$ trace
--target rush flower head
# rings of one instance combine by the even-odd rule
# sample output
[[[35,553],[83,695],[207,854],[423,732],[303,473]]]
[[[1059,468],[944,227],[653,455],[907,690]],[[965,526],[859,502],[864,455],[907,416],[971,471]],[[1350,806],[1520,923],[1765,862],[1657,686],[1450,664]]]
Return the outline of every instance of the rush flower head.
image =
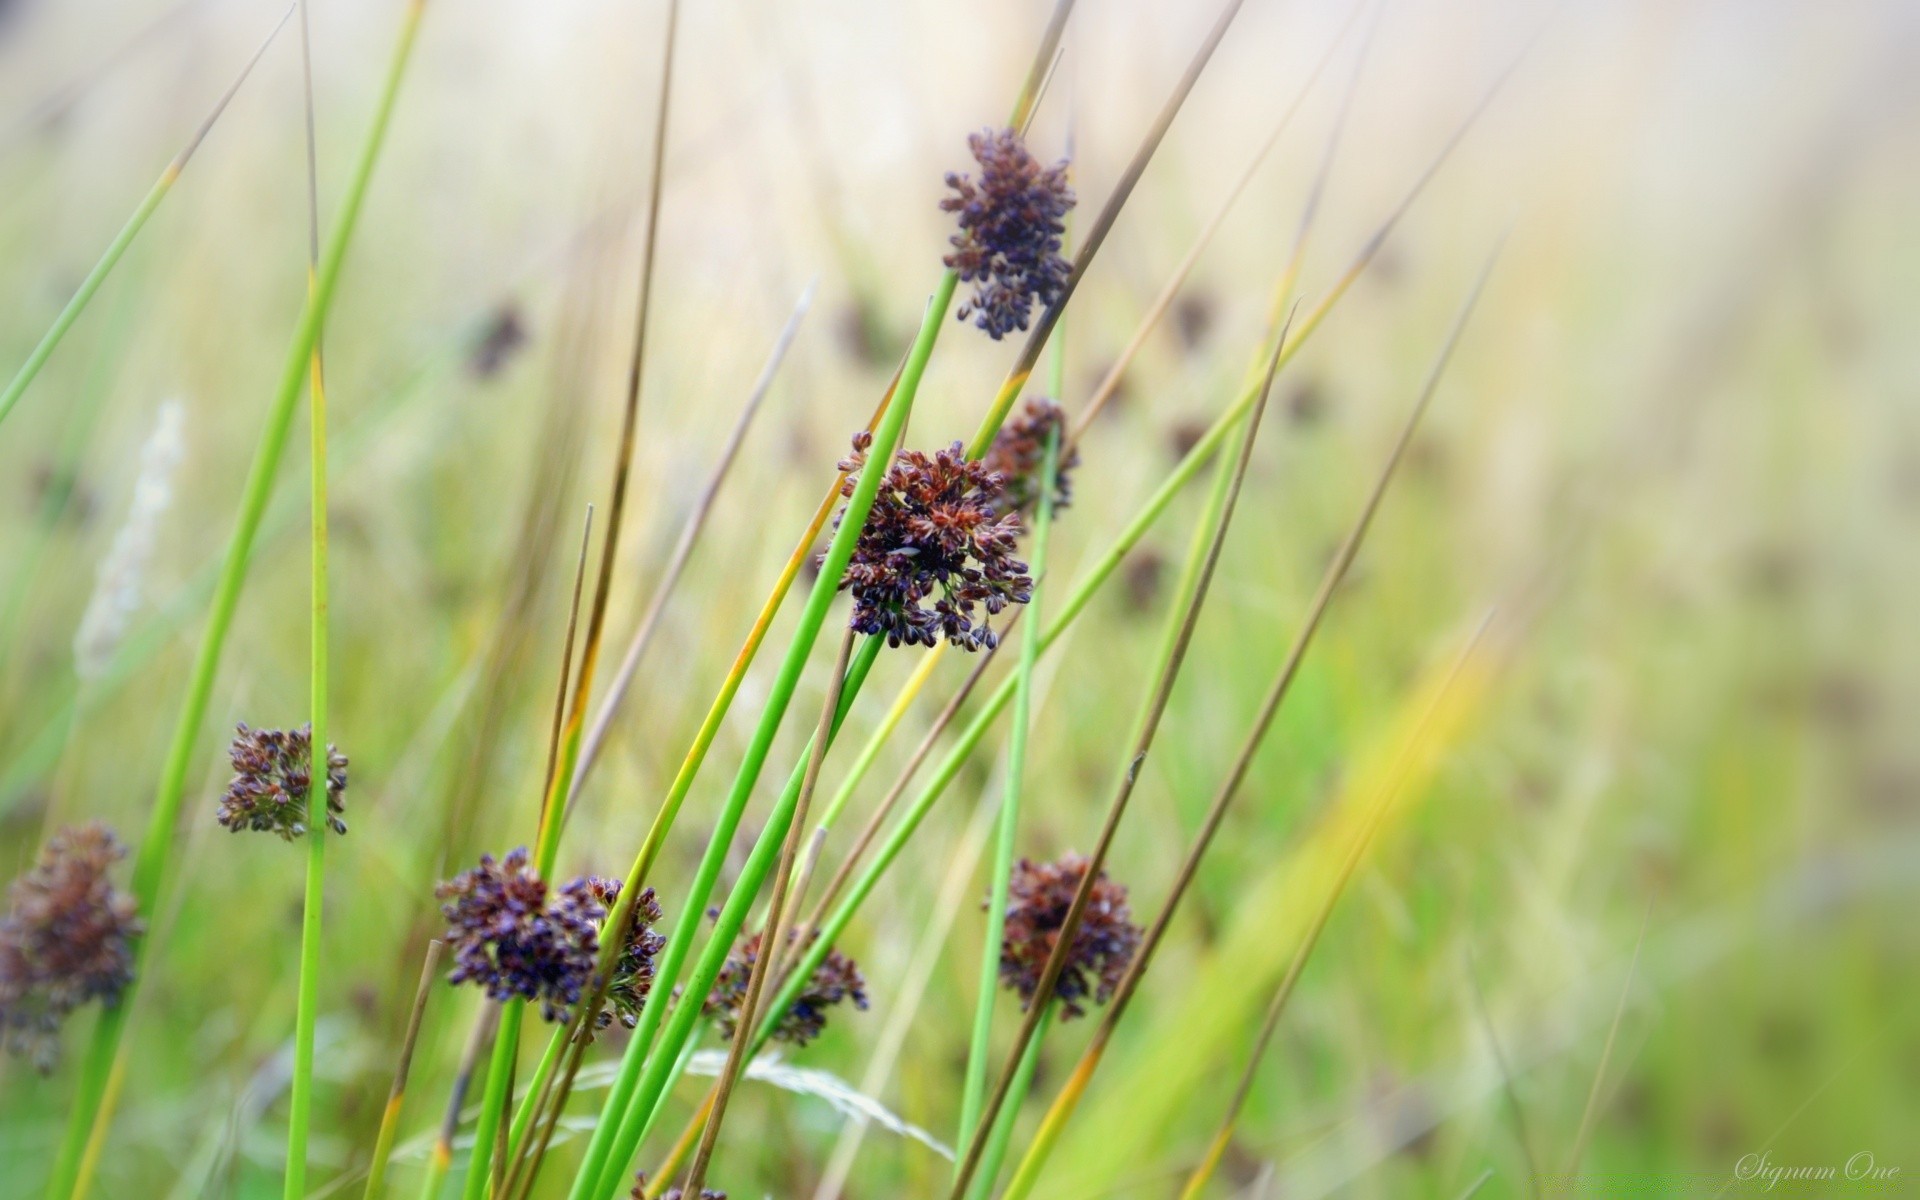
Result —
[[[1035,508],[1039,500],[1048,436],[1058,429],[1061,446],[1055,474],[1053,507],[1064,510],[1071,502],[1071,470],[1079,465],[1078,448],[1066,443],[1067,432],[1063,409],[1050,398],[1030,397],[1021,416],[1005,422],[981,463],[989,470],[1002,476],[1002,495],[998,505],[1004,511],[1026,514]]]
[[[553,892],[528,865],[526,849],[521,846],[498,862],[484,854],[478,866],[439,885],[435,891],[448,925],[445,937],[454,950],[456,967],[448,978],[452,984],[475,982],[497,1001],[515,997],[541,1001],[545,1020],[563,1022],[591,977],[599,947],[598,931],[608,912],[604,901],[612,882],[580,877]]]
[[[0,923],[0,1026],[8,1051],[31,1059],[42,1073],[50,1072],[58,1059],[58,1031],[65,1018],[86,1002],[96,999],[109,1008],[117,1004],[133,976],[133,939],[144,930],[132,897],[114,887],[108,873],[127,851],[108,827],[97,822],[61,830],[43,847],[34,867],[7,887],[8,913]]]
[[[1028,603],[1033,585],[1025,563],[1012,557],[1021,526],[1017,514],[999,512],[1002,477],[967,456],[957,441],[931,456],[917,451],[901,451],[883,479],[839,587],[854,595],[853,629],[868,636],[886,636],[890,645],[934,644],[942,637],[966,650],[995,647],[997,640],[987,621],[1011,603]],[[854,437],[854,455],[840,464],[844,470],[862,470],[870,434]],[[850,475],[842,493],[851,496],[855,482]],[[976,605],[987,613],[976,624]]]
[[[218,818],[220,824],[235,832],[246,830],[273,832],[290,841],[306,833],[310,784],[311,726],[291,730],[253,729],[241,722],[229,751],[235,774],[222,798]],[[327,821],[332,832],[346,834],[343,798],[347,783],[348,759],[328,744]]]
[[[864,1011],[868,1006],[864,978],[854,961],[836,950],[829,951],[786,1013],[782,1013],[772,1035],[775,1039],[803,1047],[825,1029],[826,1010],[850,998],[855,1008]],[[763,933],[756,933],[736,943],[704,1003],[702,1014],[716,1021],[723,1037],[732,1038],[747,991],[751,973],[761,950]],[[789,929],[787,933],[790,954],[797,931]]]
[[[1024,1007],[1030,1004],[1089,863],[1085,857],[1070,853],[1055,862],[1037,864],[1022,858],[1012,872],[1000,964],[1001,982],[1020,993]],[[1088,996],[1101,1005],[1112,997],[1138,946],[1142,931],[1131,923],[1126,888],[1107,879],[1103,871],[1096,881],[1054,992],[1062,1005],[1061,1020],[1083,1016]]]
[[[617,1017],[626,1028],[636,1027],[640,1009],[654,982],[657,957],[665,946],[666,939],[654,927],[664,918],[653,887],[646,887],[638,898],[624,949],[614,968],[607,992],[607,1005],[596,1017],[597,1027],[606,1028]],[[595,901],[610,915],[622,888],[621,881],[590,876],[586,881]]]
[[[944,258],[945,265],[958,271],[962,280],[976,285],[973,296],[957,310],[958,319],[974,318],[976,324],[996,341],[1014,329],[1026,330],[1035,301],[1049,307],[1058,300],[1072,269],[1061,253],[1064,215],[1076,204],[1064,160],[1044,169],[1013,129],[983,130],[969,136],[969,148],[981,168],[978,180],[953,171],[944,180],[954,193],[939,202],[943,211],[959,214],[960,231],[950,239],[955,251]]]

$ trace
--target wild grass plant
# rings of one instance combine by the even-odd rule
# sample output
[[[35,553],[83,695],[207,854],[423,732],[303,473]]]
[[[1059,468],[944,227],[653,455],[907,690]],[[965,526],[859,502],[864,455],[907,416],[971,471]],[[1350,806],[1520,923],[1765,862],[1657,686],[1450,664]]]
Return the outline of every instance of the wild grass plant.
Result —
[[[1897,710],[1911,629],[1899,620],[1898,508],[1832,494],[1835,478],[1900,482],[1911,424],[1868,399],[1895,363],[1883,263],[1911,253],[1882,189],[1895,170],[1885,72],[1775,92],[1780,63],[1875,63],[1878,10],[1788,17],[1713,61],[1808,154],[1739,159],[1701,103],[1657,88],[1651,62],[1707,64],[1712,37],[1651,6],[1625,18],[1521,3],[1115,5],[479,7],[302,0],[284,15],[202,0],[156,16],[113,2],[89,20],[21,0],[0,18],[7,126],[0,262],[18,302],[0,329],[0,479],[23,480],[0,534],[0,848],[10,860],[0,940],[0,1196],[470,1197],[1522,1195],[1761,1190],[1824,1162],[1896,1192],[1915,1103],[1900,902],[1913,874]],[[141,161],[196,130],[127,222]],[[1684,131],[1643,136],[1622,95]],[[310,453],[285,453],[304,400]],[[204,90],[246,61],[208,117]]]

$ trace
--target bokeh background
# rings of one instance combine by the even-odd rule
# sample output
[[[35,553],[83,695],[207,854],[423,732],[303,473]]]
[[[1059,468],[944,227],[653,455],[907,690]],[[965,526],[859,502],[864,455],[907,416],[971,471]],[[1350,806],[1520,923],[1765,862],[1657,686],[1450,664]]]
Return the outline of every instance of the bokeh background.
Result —
[[[1301,279],[1309,304],[1329,287],[1516,53],[1520,67],[1280,384],[1210,605],[1111,866],[1150,914],[1463,296],[1499,238],[1507,244],[1400,479],[1047,1182],[1052,1197],[1167,1196],[1205,1147],[1362,782],[1394,749],[1422,687],[1491,611],[1485,671],[1332,920],[1258,1080],[1216,1194],[1407,1196],[1525,1195],[1527,1171],[1490,1029],[1539,1172],[1585,1195],[1741,1193],[1740,1160],[1839,1167],[1861,1151],[1904,1176],[1817,1192],[1897,1194],[1920,1175],[1920,868],[1920,229],[1920,11],[1908,2],[1391,0],[1360,72]],[[356,1195],[443,875],[530,837],[581,511],[605,493],[635,299],[664,6],[656,0],[434,0],[327,334],[333,436],[334,739],[352,756],[351,835],[331,851],[314,1179]],[[1049,7],[1038,0],[711,0],[682,13],[637,476],[610,627],[623,643],[782,324],[811,280],[818,290],[561,852],[565,869],[621,874],[781,560],[911,334],[945,246],[941,174],[966,167],[965,134],[1001,120]],[[57,824],[97,816],[138,837],[252,446],[305,289],[306,185],[298,28],[288,27],[0,436],[0,867],[11,878]],[[1069,311],[1063,403],[1075,411],[1333,40],[1345,39],[1089,437],[1053,561],[1064,579],[1108,542],[1242,378],[1363,40],[1341,0],[1249,0]],[[289,454],[197,758],[177,880],[135,1025],[125,1096],[96,1195],[277,1196],[297,964],[302,855],[215,826],[223,727],[298,724],[306,702],[305,466]],[[12,0],[0,6],[0,360],[9,374],[282,9],[276,0]],[[862,1083],[890,1025],[905,1039],[870,1089],[894,1114],[950,1142],[979,958],[982,812],[1000,793],[996,732],[848,935],[874,1000],[795,1060]],[[1023,853],[1087,848],[1121,757],[1199,494],[1180,500],[1043,670]],[[1084,0],[1031,138],[1044,158],[1072,148],[1083,221],[1107,193],[1213,16],[1210,4]],[[369,116],[400,9],[392,0],[312,0],[322,221],[329,217]],[[811,1195],[846,1119],[825,1098],[746,1084],[712,1177],[737,1197]],[[78,1029],[60,1074],[0,1065],[0,1195],[37,1195],[64,1116]],[[922,446],[969,434],[1015,350],[950,322],[912,424]],[[756,715],[772,658],[758,663],[672,838],[658,884],[673,906]],[[428,1008],[403,1139],[435,1124],[477,997],[441,988]],[[950,1167],[925,1144],[875,1128],[851,1169],[848,1196],[940,1196]],[[968,666],[952,655],[854,802],[863,816]],[[864,736],[915,660],[886,654],[852,718]],[[1026,1127],[1080,1050],[1085,1022],[1050,1039]],[[775,750],[781,778],[812,720],[799,715]],[[105,590],[124,608],[78,637]],[[417,1142],[394,1183],[417,1186]]]

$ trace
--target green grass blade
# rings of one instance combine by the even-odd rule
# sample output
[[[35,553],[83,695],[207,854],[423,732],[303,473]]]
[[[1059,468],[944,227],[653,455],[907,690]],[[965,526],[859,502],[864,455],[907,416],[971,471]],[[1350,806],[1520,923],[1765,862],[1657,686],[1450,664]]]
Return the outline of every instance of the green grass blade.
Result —
[[[195,150],[199,147],[293,11],[290,5],[185,146],[165,168],[50,327],[0,396],[0,425],[6,419],[51,356],[175,184]]]
[[[996,827],[995,853],[989,885],[987,922],[983,940],[980,981],[964,1083],[958,1143],[972,1135],[984,1097],[993,1012],[999,984],[998,971],[1007,905],[1007,893],[1013,865],[1031,718],[1032,681],[1039,648],[1040,610],[1059,452],[1060,430],[1057,425],[1049,432],[1043,462],[1030,557],[1030,571],[1036,582],[1029,602],[1014,682],[1013,714],[1002,803]]]

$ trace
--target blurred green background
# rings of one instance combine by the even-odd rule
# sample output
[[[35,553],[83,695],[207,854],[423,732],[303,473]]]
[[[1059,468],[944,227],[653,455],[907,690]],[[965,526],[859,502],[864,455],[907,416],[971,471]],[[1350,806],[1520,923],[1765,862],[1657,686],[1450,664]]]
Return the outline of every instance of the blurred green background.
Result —
[[[1584,1196],[1757,1194],[1739,1163],[1839,1167],[1867,1152],[1893,1180],[1777,1183],[1776,1195],[1902,1194],[1920,1175],[1920,740],[1920,230],[1920,15],[1909,2],[1394,0],[1381,17],[1305,261],[1309,304],[1333,282],[1509,59],[1546,23],[1518,72],[1279,385],[1210,605],[1111,865],[1150,915],[1480,262],[1507,229],[1506,251],[1364,552],[1044,1186],[1049,1197],[1168,1196],[1205,1147],[1332,852],[1326,843],[1431,676],[1493,611],[1484,674],[1334,916],[1275,1043],[1213,1194],[1408,1196],[1525,1195],[1527,1169],[1487,1034],[1498,1040],[1538,1172]],[[581,510],[606,492],[639,266],[662,3],[434,1],[326,337],[332,414],[334,738],[352,759],[348,838],[331,849],[314,1174],[355,1196],[444,875],[531,838]],[[563,868],[621,875],[780,563],[911,334],[945,247],[941,173],[966,168],[965,134],[1000,119],[1049,7],[1038,0],[714,0],[683,12],[640,448],[609,629],[623,645],[781,324],[810,279],[820,286],[562,848]],[[305,287],[306,188],[297,30],[286,31],[0,435],[0,874],[17,875],[51,827],[97,815],[138,837],[244,472]],[[306,705],[305,466],[296,443],[258,550],[192,778],[175,887],[132,1033],[133,1053],[97,1196],[278,1195],[304,856],[214,825],[231,723],[297,725]],[[0,368],[10,374],[281,9],[251,0],[12,0],[0,12]],[[1244,372],[1355,57],[1349,36],[1086,442],[1050,574],[1066,580],[1107,544]],[[892,1112],[950,1142],[980,954],[979,806],[998,801],[998,729],[848,934],[874,1000],[794,1060],[860,1083],[893,1022],[905,1037],[872,1090]],[[1335,0],[1249,0],[1069,311],[1064,405],[1075,412],[1352,10]],[[1120,760],[1200,494],[1184,496],[1042,670],[1023,853],[1088,848]],[[1211,5],[1085,0],[1031,138],[1044,159],[1073,144],[1082,223],[1098,207],[1211,19]],[[390,0],[312,0],[322,220],[327,221],[368,119],[400,7]],[[826,1100],[750,1082],[737,1098],[711,1180],[739,1197],[812,1195],[845,1120]],[[0,1196],[37,1195],[62,1124],[81,1028],[60,1074],[0,1064]],[[971,432],[1016,349],[948,324],[909,436],[931,446]],[[669,923],[774,666],[753,669],[658,871]],[[434,1126],[478,997],[440,988],[427,1011],[403,1139]],[[851,1170],[849,1197],[942,1196],[950,1167],[922,1143],[873,1129]],[[969,666],[950,654],[853,803],[862,818]],[[1080,1052],[1089,1021],[1051,1035],[1024,1130]],[[850,727],[864,737],[918,657],[886,653]],[[823,664],[806,680],[770,766],[784,779],[817,709]],[[134,504],[169,402],[180,461]],[[124,614],[75,644],[86,611],[114,601]],[[687,1081],[665,1125],[677,1129],[700,1084]],[[417,1187],[418,1144],[394,1184]]]

